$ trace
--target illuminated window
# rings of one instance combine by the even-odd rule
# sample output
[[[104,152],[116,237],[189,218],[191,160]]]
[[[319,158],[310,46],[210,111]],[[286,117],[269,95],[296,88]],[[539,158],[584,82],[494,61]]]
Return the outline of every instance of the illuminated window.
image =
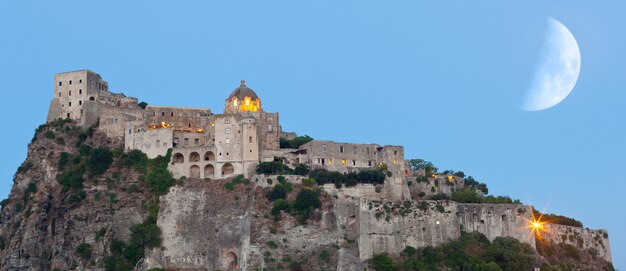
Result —
[[[397,163],[397,160],[395,158],[394,160],[394,165],[398,164]]]
[[[331,159],[333,158],[329,159],[329,165],[332,165],[333,159]]]
[[[233,104],[236,108],[238,106],[238,102],[236,98],[233,100]]]
[[[345,166],[346,164],[346,160],[344,159],[342,159],[342,166]]]

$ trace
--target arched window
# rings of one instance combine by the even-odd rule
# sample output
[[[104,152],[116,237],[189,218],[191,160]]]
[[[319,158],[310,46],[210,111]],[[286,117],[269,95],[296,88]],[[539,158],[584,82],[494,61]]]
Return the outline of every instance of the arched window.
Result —
[[[210,165],[206,165],[204,169],[204,178],[213,178],[214,176],[214,166],[209,164]]]
[[[173,163],[175,164],[180,163],[184,163],[184,156],[180,153],[176,153],[175,155],[174,153],[173,159]]]
[[[190,162],[198,162],[200,161],[200,157],[199,153],[195,152],[192,152],[190,155]]]
[[[209,151],[205,153],[204,160],[207,161],[213,161],[215,160],[215,156],[213,152]]]
[[[222,177],[223,176],[229,175],[234,173],[234,168],[232,164],[228,163],[227,163],[223,165],[221,173],[222,173]]]
[[[196,165],[194,165],[190,167],[190,178],[200,178],[200,167]]]

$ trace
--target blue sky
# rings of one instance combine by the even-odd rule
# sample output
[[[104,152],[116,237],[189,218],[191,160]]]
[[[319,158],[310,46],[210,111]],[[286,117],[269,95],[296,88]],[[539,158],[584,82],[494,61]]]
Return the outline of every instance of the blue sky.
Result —
[[[5,1],[0,4],[0,78],[5,132],[1,134],[0,197],[8,195],[15,170],[24,159],[34,129],[44,121],[53,91],[53,73],[87,68],[99,73],[109,82],[111,90],[140,98],[153,105],[208,107],[222,113],[224,100],[243,78],[260,95],[265,111],[280,112],[282,128],[317,138],[348,142],[404,145],[407,158],[418,157],[430,160],[442,169],[462,170],[489,185],[491,193],[517,198],[540,209],[580,219],[589,228],[608,228],[616,267],[626,269],[626,240],[624,206],[626,155],[626,53],[625,1],[526,1],[522,4],[506,4],[501,1],[459,1],[426,5],[415,1],[317,1],[306,3],[291,1],[229,1],[225,4],[197,2],[107,1],[105,5],[92,1]],[[518,109],[538,64],[548,17],[561,21],[576,36],[582,57],[581,75],[573,92],[560,104],[544,111],[528,112]]]

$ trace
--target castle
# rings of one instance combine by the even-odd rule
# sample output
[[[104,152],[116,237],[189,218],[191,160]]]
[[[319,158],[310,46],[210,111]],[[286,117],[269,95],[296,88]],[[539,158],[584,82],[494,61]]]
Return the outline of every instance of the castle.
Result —
[[[58,73],[54,78],[54,95],[50,105],[47,121],[70,118],[84,128],[98,124],[98,129],[109,137],[123,139],[126,151],[139,150],[154,158],[172,150],[172,159],[168,166],[175,178],[219,179],[242,175],[248,177],[256,174],[256,168],[260,163],[274,161],[278,158],[292,168],[302,163],[313,169],[324,169],[346,173],[368,168],[384,166],[389,172],[381,189],[370,184],[364,184],[338,189],[331,184],[324,185],[322,189],[336,197],[335,211],[325,210],[322,215],[322,226],[334,227],[359,240],[358,254],[361,260],[369,259],[375,252],[386,251],[398,254],[407,245],[418,247],[440,244],[450,239],[459,237],[461,231],[479,231],[491,240],[500,236],[514,237],[535,247],[535,240],[529,236],[525,226],[532,217],[530,206],[511,204],[466,204],[446,201],[441,212],[430,212],[411,218],[397,217],[385,222],[379,219],[380,212],[394,201],[422,200],[439,193],[448,194],[464,184],[462,178],[451,176],[429,176],[427,183],[411,181],[424,172],[412,171],[405,159],[403,146],[383,146],[375,144],[357,144],[318,140],[313,140],[294,149],[280,147],[280,138],[294,138],[296,133],[284,132],[279,121],[279,113],[266,112],[260,97],[242,80],[225,100],[223,114],[214,113],[211,109],[163,106],[153,106],[138,102],[136,98],[110,92],[108,83],[98,74],[88,70]],[[600,257],[611,261],[608,233],[603,230],[592,230],[560,225],[550,225],[554,242],[563,242],[587,249],[596,249]],[[187,252],[177,256],[176,251],[185,251],[186,243],[172,240],[173,248],[162,253],[168,262],[186,265],[191,257]],[[176,189],[168,195],[172,202],[202,201],[201,192]],[[251,246],[237,243],[227,251],[238,256],[247,255],[254,250]],[[180,224],[162,226],[165,235],[177,236]],[[239,224],[249,227],[248,214],[241,214]],[[181,216],[195,215],[195,211],[186,210]],[[196,255],[195,261],[202,262],[204,256]],[[181,212],[177,206],[171,212]],[[184,205],[190,208],[196,203]],[[154,255],[153,259],[162,259]]]
[[[292,168],[301,163],[314,168],[322,168],[344,172],[385,164],[394,175],[409,175],[404,158],[403,146],[382,146],[374,144],[356,144],[314,140],[303,145],[297,149],[280,149],[279,142],[281,137],[288,138],[294,134],[283,132],[279,122],[279,113],[265,112],[260,97],[242,80],[239,87],[233,90],[225,101],[223,114],[216,114],[208,108],[197,108],[162,106],[140,106],[137,99],[110,92],[108,83],[98,74],[88,70],[69,72],[55,74],[54,95],[47,118],[48,122],[61,118],[67,118],[77,121],[82,127],[88,127],[98,123],[101,130],[111,137],[124,138],[125,150],[140,150],[152,158],[166,154],[169,149],[173,149],[173,156],[170,168],[175,177],[213,178],[223,178],[241,174],[247,177],[254,174],[256,166],[261,162],[273,161],[277,157],[285,158]]]

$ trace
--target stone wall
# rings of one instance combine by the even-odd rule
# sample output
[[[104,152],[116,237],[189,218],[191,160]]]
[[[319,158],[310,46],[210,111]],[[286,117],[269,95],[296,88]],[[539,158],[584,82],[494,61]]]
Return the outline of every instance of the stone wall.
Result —
[[[404,250],[406,246],[411,246],[416,248],[428,246],[435,246],[460,237],[460,230],[456,214],[457,206],[455,202],[447,201],[424,201],[418,202],[412,201],[396,202],[384,201],[372,201],[360,198],[358,215],[359,227],[359,253],[360,259],[365,260],[370,258],[375,254],[385,252],[397,254]]]
[[[555,244],[564,243],[574,246],[582,250],[595,250],[598,256],[607,261],[612,262],[609,239],[608,238],[608,232],[605,230],[592,230],[587,228],[583,228],[556,224],[546,224],[546,231],[542,233],[542,237],[545,238]]]
[[[492,242],[496,237],[512,237],[530,245],[535,249],[535,241],[530,229],[528,227],[530,221],[532,221],[532,210],[531,206],[514,204],[463,204],[459,203],[456,210],[460,225],[462,230],[466,232],[479,232],[485,235]]]

